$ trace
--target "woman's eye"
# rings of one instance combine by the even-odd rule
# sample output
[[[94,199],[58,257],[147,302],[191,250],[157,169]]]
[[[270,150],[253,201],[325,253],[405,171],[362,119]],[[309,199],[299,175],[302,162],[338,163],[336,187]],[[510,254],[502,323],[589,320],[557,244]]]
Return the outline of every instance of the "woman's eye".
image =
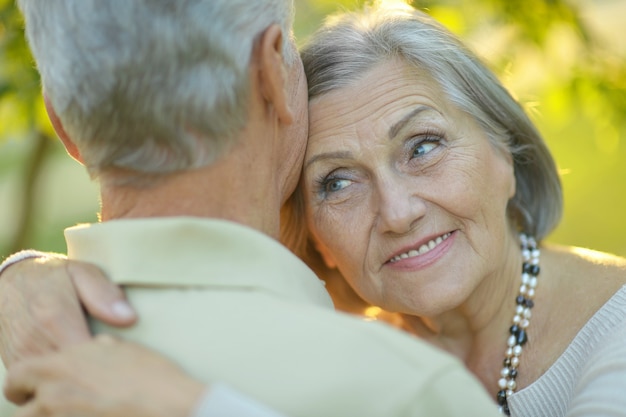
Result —
[[[434,149],[439,146],[439,139],[428,139],[423,141],[414,147],[412,157],[419,157],[424,155],[428,153]]]
[[[336,192],[341,190],[350,185],[351,181],[346,179],[328,179],[325,184],[324,190],[328,193]]]
[[[314,179],[314,185],[313,189],[318,196],[323,200],[333,197],[337,193],[342,191],[353,184],[355,180],[349,170],[338,168],[329,172],[325,172],[318,177]]]

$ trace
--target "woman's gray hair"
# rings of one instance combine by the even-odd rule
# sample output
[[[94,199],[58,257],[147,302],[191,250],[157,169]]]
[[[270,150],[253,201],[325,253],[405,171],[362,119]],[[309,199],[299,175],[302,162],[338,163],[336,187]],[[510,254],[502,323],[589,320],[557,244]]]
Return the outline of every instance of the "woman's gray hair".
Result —
[[[517,190],[508,207],[509,214],[520,230],[541,240],[555,228],[562,214],[562,192],[558,173],[552,157],[540,134],[517,101],[512,98],[493,73],[456,37],[432,18],[406,5],[385,6],[380,4],[367,7],[362,11],[346,13],[330,18],[310,40],[301,52],[309,87],[309,100],[354,83],[368,71],[381,62],[397,58],[429,74],[438,82],[449,99],[463,111],[470,115],[481,125],[496,148],[509,152],[513,158]]]
[[[27,36],[41,75],[44,93],[59,116],[70,138],[75,142],[91,175],[96,176],[110,168],[120,168],[147,174],[160,174],[205,166],[217,158],[246,123],[249,92],[248,77],[249,62],[256,38],[274,22],[282,27],[286,64],[292,64],[296,57],[291,36],[294,0],[17,0],[25,16]]]

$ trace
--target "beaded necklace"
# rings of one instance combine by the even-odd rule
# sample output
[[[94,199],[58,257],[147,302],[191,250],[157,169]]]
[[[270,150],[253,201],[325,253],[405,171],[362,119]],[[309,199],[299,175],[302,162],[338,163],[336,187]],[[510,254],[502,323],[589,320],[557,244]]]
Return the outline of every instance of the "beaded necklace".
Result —
[[[520,287],[519,294],[516,298],[516,310],[508,339],[503,368],[498,382],[499,390],[496,396],[500,413],[510,416],[508,399],[515,391],[517,387],[516,380],[523,346],[528,340],[527,329],[531,315],[531,310],[534,305],[533,299],[540,269],[539,264],[540,251],[534,238],[521,233],[520,240],[523,260],[522,271],[522,282]]]

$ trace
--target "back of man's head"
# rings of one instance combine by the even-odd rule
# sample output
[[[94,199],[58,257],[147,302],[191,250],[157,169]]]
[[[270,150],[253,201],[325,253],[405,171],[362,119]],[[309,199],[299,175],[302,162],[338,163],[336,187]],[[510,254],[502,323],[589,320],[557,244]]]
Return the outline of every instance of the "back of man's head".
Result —
[[[256,37],[274,22],[283,28],[286,57],[294,55],[287,43],[292,28],[293,0],[17,0],[26,20],[26,33],[41,75],[44,92],[70,138],[78,148],[83,161],[93,177],[110,168],[120,168],[146,174],[165,173],[199,167],[211,163],[245,124],[247,117],[249,59]]]

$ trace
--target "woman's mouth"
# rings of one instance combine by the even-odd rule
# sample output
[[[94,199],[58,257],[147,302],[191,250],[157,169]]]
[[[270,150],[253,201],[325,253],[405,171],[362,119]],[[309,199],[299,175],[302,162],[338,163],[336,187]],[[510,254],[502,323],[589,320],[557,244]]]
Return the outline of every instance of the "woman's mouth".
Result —
[[[410,258],[425,254],[432,250],[438,246],[444,241],[450,237],[452,233],[448,232],[443,235],[431,240],[426,243],[422,245],[417,249],[413,249],[407,252],[395,256],[389,260],[389,263],[393,263],[397,262],[401,260]]]

